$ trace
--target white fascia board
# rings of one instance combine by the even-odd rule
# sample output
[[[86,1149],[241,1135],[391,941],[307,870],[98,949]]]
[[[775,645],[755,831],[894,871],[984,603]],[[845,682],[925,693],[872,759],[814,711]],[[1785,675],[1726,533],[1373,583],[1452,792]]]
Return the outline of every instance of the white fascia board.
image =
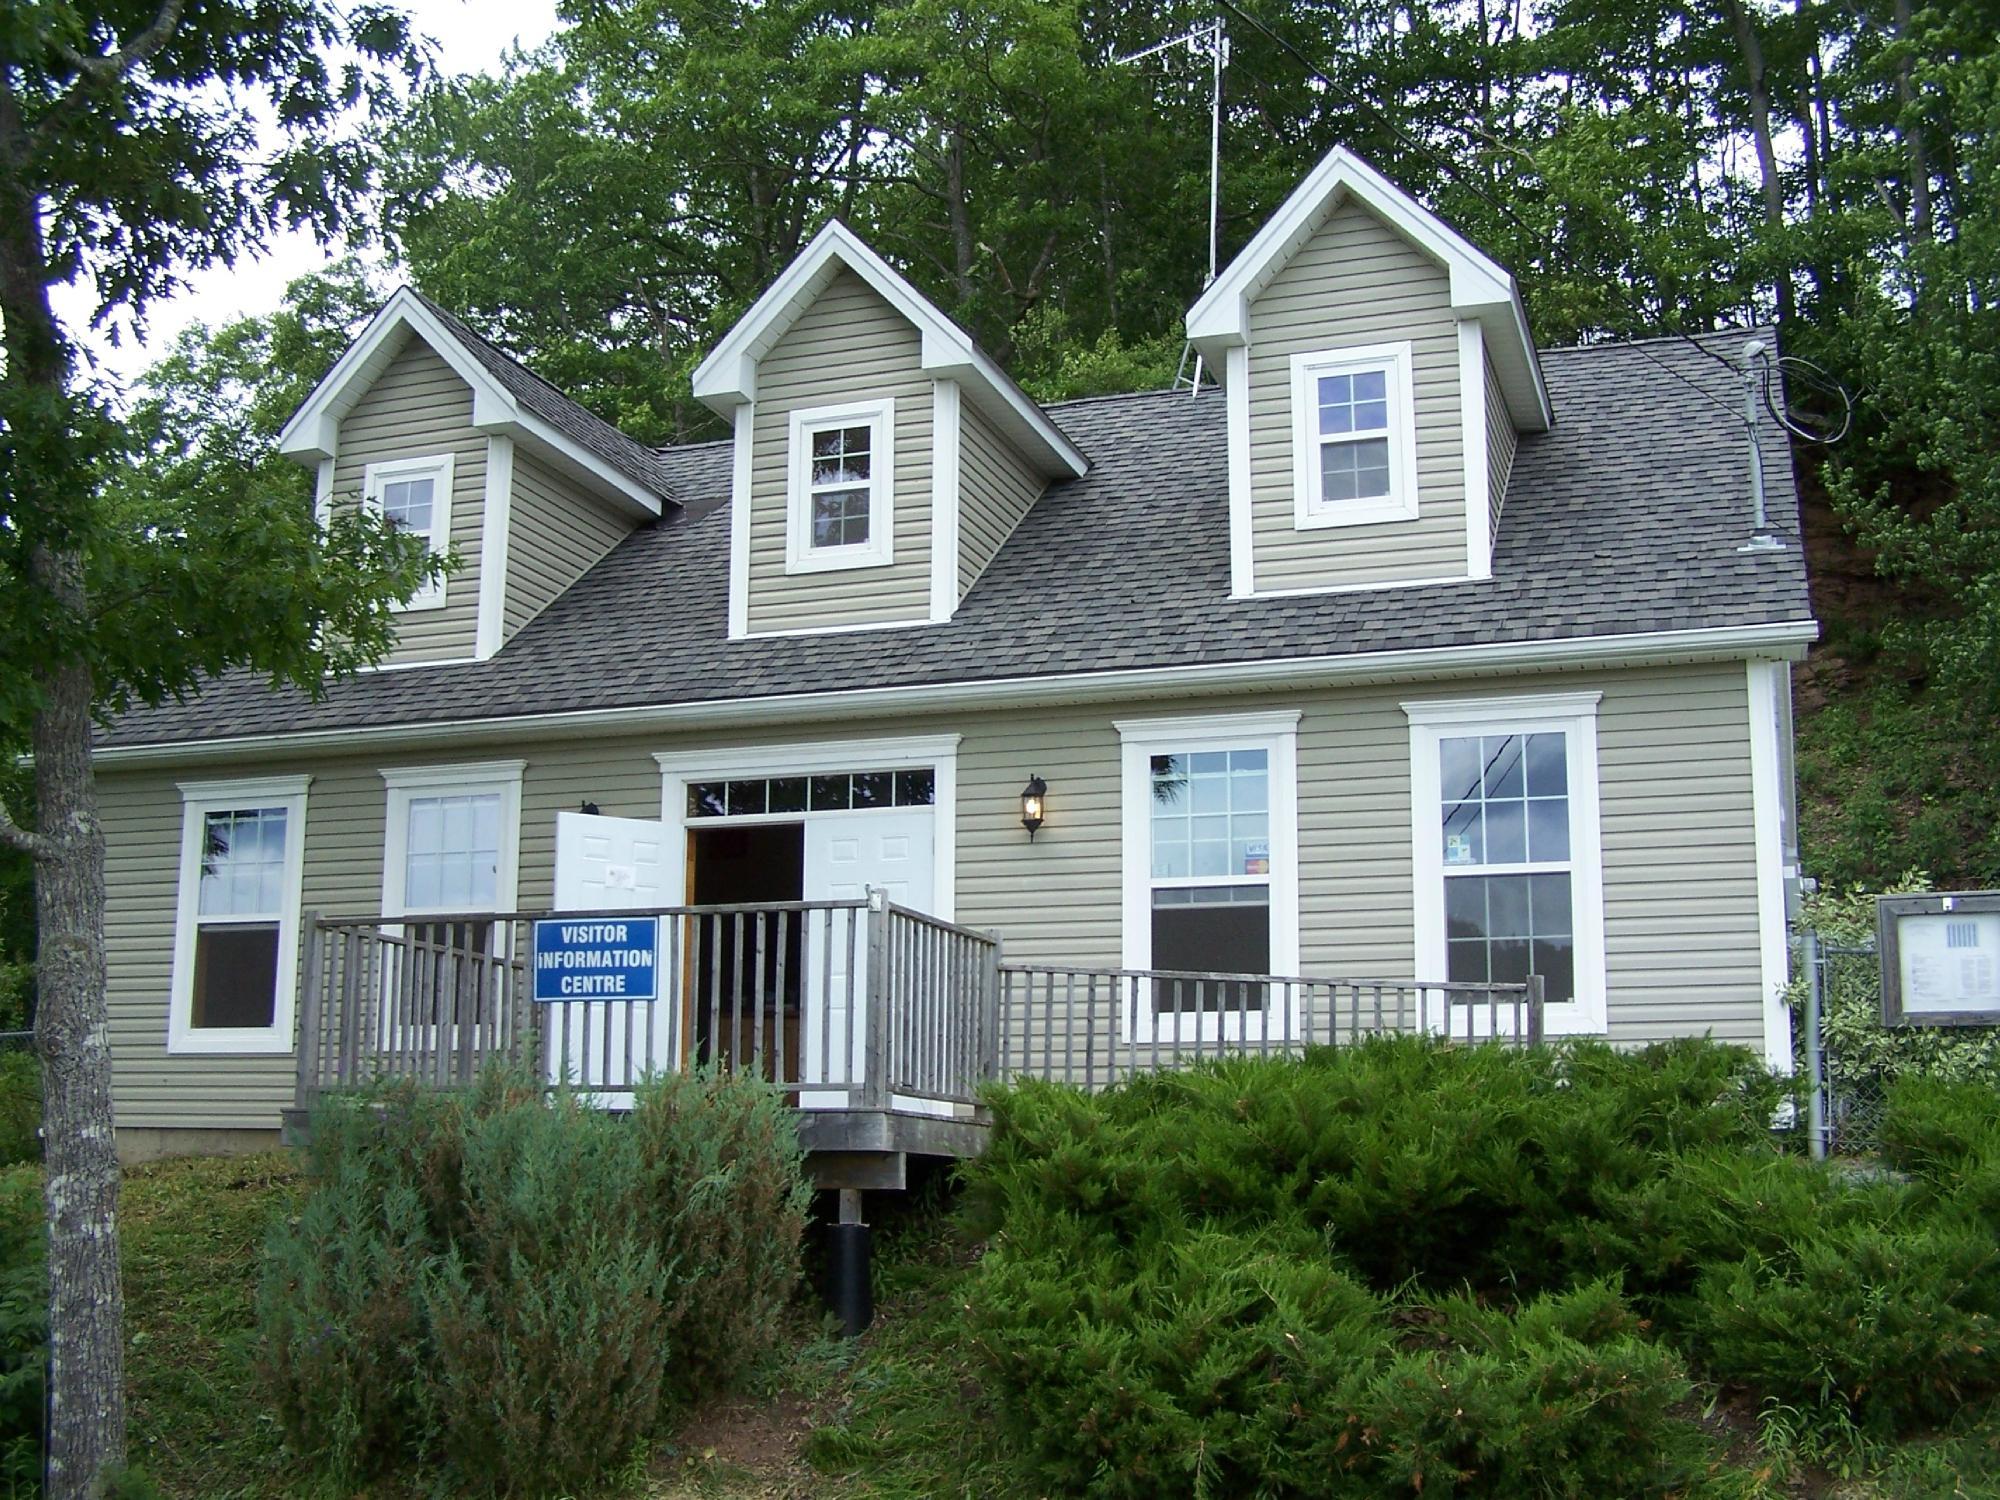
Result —
[[[1228,348],[1249,342],[1250,303],[1337,206],[1352,196],[1448,271],[1452,309],[1486,323],[1494,344],[1504,348],[1518,341],[1520,369],[1514,359],[1508,361],[1510,408],[1518,398],[1525,408],[1515,412],[1519,426],[1547,428],[1548,402],[1515,280],[1505,269],[1414,198],[1344,146],[1329,151],[1185,315],[1187,336],[1212,364],[1221,365]]]
[[[1239,663],[1114,670],[977,681],[843,690],[420,723],[99,748],[93,760],[108,767],[185,764],[262,755],[356,749],[375,744],[442,745],[504,741],[528,734],[645,732],[710,726],[810,722],[871,715],[1100,701],[1114,698],[1179,697],[1259,689],[1294,690],[1508,673],[1758,659],[1799,660],[1820,630],[1808,620],[1746,626],[1257,660]]]
[[[278,452],[306,464],[337,456],[339,421],[412,335],[424,340],[473,391],[473,425],[483,431],[514,418],[517,404],[462,344],[436,319],[407,286],[392,295],[295,412],[278,435]]]
[[[856,274],[919,331],[922,369],[933,377],[959,380],[982,409],[1000,420],[1026,452],[1050,473],[1081,477],[1088,462],[1046,414],[959,327],[839,220],[830,221],[745,313],[694,371],[691,381],[693,396],[726,418],[740,405],[756,400],[757,363],[842,266]]]

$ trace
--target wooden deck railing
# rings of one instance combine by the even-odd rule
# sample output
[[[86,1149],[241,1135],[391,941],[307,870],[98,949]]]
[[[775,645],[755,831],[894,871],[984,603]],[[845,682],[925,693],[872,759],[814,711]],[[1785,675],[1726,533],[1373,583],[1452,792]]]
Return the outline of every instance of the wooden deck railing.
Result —
[[[875,892],[857,899],[587,913],[429,914],[401,919],[305,917],[297,1103],[304,1109],[322,1092],[400,1077],[442,1087],[466,1085],[490,1058],[524,1062],[543,1076],[619,1103],[645,1076],[701,1064],[758,1071],[812,1108],[970,1107],[995,1066],[998,943],[993,937],[900,907]],[[530,950],[533,920],[552,916],[576,920],[656,917],[660,922],[655,1000],[533,999]]]
[[[306,1109],[320,1093],[395,1078],[444,1087],[467,1085],[489,1059],[510,1059],[618,1106],[646,1076],[704,1064],[755,1071],[783,1088],[801,1108],[960,1112],[977,1106],[979,1088],[992,1077],[1039,1076],[1095,1090],[1132,1075],[1232,1053],[1281,1054],[1383,1034],[1425,1032],[1460,1041],[1533,1046],[1542,1037],[1542,980],[1493,985],[1357,980],[1004,963],[998,937],[901,908],[873,889],[866,898],[595,913],[430,914],[399,919],[305,917],[296,1103]],[[659,918],[656,1000],[533,999],[531,937],[535,917]]]
[[[1275,1055],[1295,1053],[1308,1047],[1351,1044],[1369,1036],[1426,1033],[1455,1041],[1530,1046],[1542,1041],[1544,980],[1537,974],[1523,983],[1428,983],[1405,980],[1349,980],[1164,970],[1009,964],[1001,966],[999,1065],[1003,1077],[1034,1076],[1097,1090],[1139,1072],[1162,1070],[1231,1054]]]

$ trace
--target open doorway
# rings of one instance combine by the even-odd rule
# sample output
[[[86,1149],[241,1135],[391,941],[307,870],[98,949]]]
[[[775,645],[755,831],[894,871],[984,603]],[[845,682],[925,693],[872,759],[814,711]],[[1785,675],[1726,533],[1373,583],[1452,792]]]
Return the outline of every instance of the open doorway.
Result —
[[[696,1061],[746,1067],[761,1045],[766,1076],[771,1076],[781,1036],[787,1082],[799,1077],[800,1004],[805,985],[805,923],[800,913],[784,916],[748,911],[699,918],[689,946],[689,1035]],[[804,823],[701,826],[688,830],[688,888],[693,905],[704,907],[760,907],[803,900],[805,837]]]

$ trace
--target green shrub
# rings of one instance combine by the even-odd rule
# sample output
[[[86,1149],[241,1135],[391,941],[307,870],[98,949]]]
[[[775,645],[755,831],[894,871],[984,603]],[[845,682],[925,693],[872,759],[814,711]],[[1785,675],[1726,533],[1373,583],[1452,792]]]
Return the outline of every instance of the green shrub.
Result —
[[[2000,1095],[1990,1083],[1953,1083],[1920,1077],[1899,1080],[1891,1089],[1880,1132],[1885,1160],[1914,1177],[1925,1200],[1937,1210],[1968,1213],[2000,1237]]]
[[[39,1060],[31,1049],[11,1049],[0,1051],[0,1167],[41,1160],[40,1134],[41,1113]]]
[[[733,1083],[729,1075],[706,1070],[663,1076],[639,1091],[630,1120],[640,1163],[635,1211],[661,1255],[676,1271],[665,1314],[675,1350],[664,1387],[670,1396],[684,1400],[735,1380],[772,1348],[773,1332],[799,1278],[802,1242],[812,1201],[795,1119],[778,1092]]]
[[[1844,1411],[1863,1432],[1886,1437],[1950,1419],[1968,1402],[2000,1392],[2000,1251],[1989,1228],[1959,1216],[1884,1223],[1859,1216],[1823,1222],[1776,1253],[1757,1253],[1705,1270],[1683,1315],[1684,1339],[1710,1375],[1782,1402]]]
[[[660,1422],[667,1368],[688,1362],[703,1380],[719,1381],[757,1356],[775,1332],[768,1316],[796,1286],[806,1198],[797,1143],[777,1094],[756,1079],[707,1076],[644,1088],[629,1121],[585,1106],[567,1094],[548,1100],[530,1077],[493,1069],[461,1096],[398,1086],[365,1098],[329,1101],[315,1114],[307,1163],[312,1189],[297,1219],[273,1232],[260,1308],[264,1375],[292,1445],[347,1485],[413,1462],[438,1460],[461,1493],[552,1494],[599,1485]],[[707,1327],[721,1297],[747,1302]]]
[[[1692,1388],[1675,1353],[1647,1340],[1641,1321],[1608,1283],[1590,1283],[1572,1292],[1534,1298],[1515,1312],[1502,1312],[1459,1296],[1411,1309],[1412,1336],[1369,1381],[1359,1400],[1363,1431],[1374,1435],[1364,1470],[1378,1495],[1615,1495],[1623,1497],[1684,1495],[1713,1455],[1700,1431],[1675,1413]]]
[[[987,1151],[969,1177],[969,1223],[988,1235],[1027,1204],[1090,1216],[1129,1236],[1169,1233],[1185,1218],[1233,1228],[1257,1228],[1295,1215],[1329,1244],[1338,1261],[1379,1289],[1413,1280],[1437,1288],[1561,1289],[1578,1278],[1620,1270],[1589,1226],[1654,1178],[1662,1152],[1709,1143],[1774,1157],[1766,1128],[1780,1089],[1748,1051],[1680,1042],[1628,1053],[1589,1043],[1528,1055],[1495,1048],[1451,1048],[1407,1037],[1309,1053],[1300,1064],[1238,1058],[1187,1072],[1145,1076],[1091,1100],[1055,1085],[1031,1083],[994,1095],[995,1129]]]

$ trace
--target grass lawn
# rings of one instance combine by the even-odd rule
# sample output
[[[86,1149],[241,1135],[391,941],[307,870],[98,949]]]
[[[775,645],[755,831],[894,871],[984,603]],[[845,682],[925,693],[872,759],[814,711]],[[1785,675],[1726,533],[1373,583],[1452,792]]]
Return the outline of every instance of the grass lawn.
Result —
[[[933,1191],[908,1204],[875,1203],[879,1297],[877,1326],[858,1344],[831,1338],[810,1302],[796,1308],[792,1358],[764,1373],[751,1391],[694,1412],[677,1439],[654,1448],[644,1483],[625,1492],[658,1500],[786,1500],[809,1496],[848,1500],[1024,1500],[995,1438],[976,1371],[960,1339],[963,1284],[975,1252],[952,1232],[943,1196]],[[301,1186],[288,1155],[188,1160],[136,1168],[127,1175],[123,1202],[132,1402],[132,1456],[166,1494],[191,1500],[247,1500],[321,1493],[287,1455],[256,1391],[254,1303],[260,1250],[268,1223],[295,1205]],[[1968,1411],[1952,1434],[1896,1446],[1817,1437],[1795,1412],[1737,1404],[1717,1396],[1708,1399],[1708,1420],[1732,1440],[1732,1470],[1718,1494],[1860,1500],[2000,1496],[2000,1411]]]

